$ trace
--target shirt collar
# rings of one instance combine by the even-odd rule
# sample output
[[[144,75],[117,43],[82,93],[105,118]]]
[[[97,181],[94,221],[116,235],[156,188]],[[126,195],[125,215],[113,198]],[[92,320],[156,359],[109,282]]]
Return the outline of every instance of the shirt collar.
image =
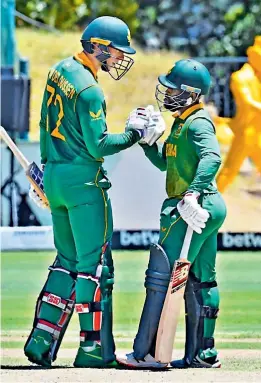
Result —
[[[203,109],[204,106],[202,102],[198,103],[199,104],[194,105],[187,109],[179,116],[179,112],[177,111],[172,115],[174,118],[178,118],[184,120],[193,113],[197,110],[202,109]]]
[[[82,52],[74,54],[74,58],[84,66],[90,69],[96,80],[97,80],[97,71],[92,62],[84,52],[83,50]]]

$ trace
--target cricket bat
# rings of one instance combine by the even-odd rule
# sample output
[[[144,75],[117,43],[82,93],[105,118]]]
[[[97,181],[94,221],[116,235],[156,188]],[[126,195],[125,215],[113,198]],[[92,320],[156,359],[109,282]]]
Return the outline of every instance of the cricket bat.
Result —
[[[189,271],[190,263],[187,259],[190,245],[193,233],[193,229],[188,226],[179,259],[175,261],[162,311],[157,334],[155,356],[156,361],[163,363],[169,363],[172,359],[172,353],[175,336],[185,289]]]
[[[42,200],[49,206],[49,203],[44,191],[43,182],[43,172],[39,168],[35,162],[30,163],[23,154],[18,148],[17,146],[8,134],[6,130],[1,126],[0,129],[0,136],[5,142],[12,152],[20,164],[22,166],[29,181],[33,186],[35,190]]]

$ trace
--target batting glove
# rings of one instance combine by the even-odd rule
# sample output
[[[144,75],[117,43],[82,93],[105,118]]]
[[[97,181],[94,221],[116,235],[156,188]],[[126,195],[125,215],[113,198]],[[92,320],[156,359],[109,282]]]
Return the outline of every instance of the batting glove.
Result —
[[[46,209],[50,206],[45,202],[44,202],[35,190],[31,184],[29,192],[29,196],[35,204],[39,207],[43,209]]]
[[[125,131],[134,130],[138,132],[141,138],[145,137],[150,116],[154,108],[153,106],[149,105],[147,108],[139,107],[133,110],[130,114],[126,122],[125,129]]]
[[[206,223],[210,216],[207,210],[201,207],[198,202],[198,198],[200,194],[196,192],[188,192],[181,201],[177,204],[177,208],[182,218],[193,230],[199,234],[201,234],[206,225]]]
[[[165,128],[166,128],[164,119],[162,117],[160,112],[156,111],[152,111],[151,116],[150,114],[148,125],[146,130],[146,134],[144,136],[139,142],[141,144],[147,144],[151,146],[164,134]]]

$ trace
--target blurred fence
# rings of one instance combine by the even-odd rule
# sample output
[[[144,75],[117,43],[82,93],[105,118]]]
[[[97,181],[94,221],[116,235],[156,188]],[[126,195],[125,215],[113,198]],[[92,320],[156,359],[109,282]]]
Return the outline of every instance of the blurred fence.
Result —
[[[247,61],[247,57],[208,57],[204,58],[200,57],[194,58],[199,61],[206,66],[209,70],[211,74],[213,83],[210,93],[205,97],[205,103],[213,103],[217,109],[219,116],[224,117],[233,117],[235,113],[236,107],[232,94],[230,90],[230,77],[232,73],[240,69],[245,62]]]

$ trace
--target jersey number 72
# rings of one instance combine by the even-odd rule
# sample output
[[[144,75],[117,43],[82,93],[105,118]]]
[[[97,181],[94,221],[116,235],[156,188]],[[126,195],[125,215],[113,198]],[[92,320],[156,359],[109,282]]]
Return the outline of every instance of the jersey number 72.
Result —
[[[59,128],[61,124],[61,121],[64,116],[63,105],[61,96],[58,94],[55,95],[55,89],[55,88],[47,84],[46,90],[50,93],[50,97],[48,99],[47,104],[47,108],[53,101],[54,103],[54,105],[58,105],[59,107],[58,119],[56,123],[56,125],[54,129],[51,133],[51,136],[55,137],[64,141],[66,141],[65,136],[59,132]]]

